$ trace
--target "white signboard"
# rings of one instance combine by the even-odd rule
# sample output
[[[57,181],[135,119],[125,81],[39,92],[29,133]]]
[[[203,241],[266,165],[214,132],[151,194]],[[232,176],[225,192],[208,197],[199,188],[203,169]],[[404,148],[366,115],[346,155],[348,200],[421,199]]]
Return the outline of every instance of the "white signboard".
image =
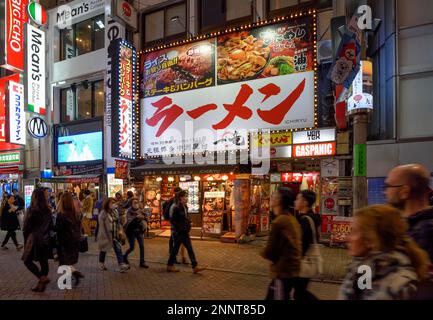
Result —
[[[46,114],[46,107],[45,105],[46,101],[45,70],[46,66],[45,61],[46,48],[45,43],[45,32],[38,29],[29,24],[26,24],[27,27],[26,32],[27,53],[26,54],[26,71],[25,75],[26,83],[26,103],[28,111],[44,115]]]
[[[336,132],[335,128],[331,128],[333,129],[321,129],[306,131],[294,132],[293,135],[293,144],[303,144],[316,143],[334,141],[336,140]]]
[[[242,150],[248,148],[247,141],[248,131],[254,129],[290,129],[310,127],[314,126],[314,72],[306,72],[260,79],[242,83],[236,83],[142,99],[141,103],[142,113],[142,156],[149,156],[169,155],[175,153],[186,153],[210,151]],[[267,96],[260,92],[262,88],[271,84],[281,89],[278,94]],[[236,105],[241,102],[241,109]]]
[[[225,196],[225,192],[223,191],[213,191],[209,192],[205,192],[204,194],[204,198],[224,198]]]
[[[278,147],[270,147],[270,157],[273,158],[291,158],[292,154],[292,147],[290,146],[282,146]]]
[[[54,15],[54,24],[59,28],[65,28],[70,26],[89,17],[94,16],[100,11],[103,13],[105,5],[105,0],[75,0],[77,1],[70,2],[64,5],[61,5],[58,7],[49,11],[49,16]]]
[[[339,175],[339,160],[337,159],[322,159],[321,162],[321,177],[338,177]]]
[[[361,66],[360,70],[354,80],[352,84],[352,93],[347,101],[347,112],[359,109],[373,109],[373,83],[372,66],[372,62],[368,61],[361,61]]]
[[[137,11],[132,5],[127,2],[123,0],[113,0],[112,8],[113,12],[112,13],[113,17],[117,17],[127,24],[134,32],[137,28]]]
[[[24,86],[18,83],[9,80],[9,128],[8,132],[9,136],[9,143],[17,144],[26,145],[26,123],[24,105]]]

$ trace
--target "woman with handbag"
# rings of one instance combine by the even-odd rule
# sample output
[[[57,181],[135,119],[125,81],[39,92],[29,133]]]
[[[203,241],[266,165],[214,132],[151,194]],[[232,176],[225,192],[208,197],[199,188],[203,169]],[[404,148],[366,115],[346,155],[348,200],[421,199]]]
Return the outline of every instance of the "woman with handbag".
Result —
[[[123,257],[125,263],[129,265],[128,258],[129,254],[134,251],[135,244],[135,240],[137,240],[140,252],[140,259],[139,266],[146,269],[149,268],[145,263],[144,256],[144,235],[146,228],[146,220],[144,215],[142,211],[139,206],[139,200],[136,198],[131,198],[131,207],[127,208],[126,222],[124,228],[129,244],[129,248]]]
[[[105,263],[106,252],[112,248],[115,252],[119,267],[117,271],[123,273],[130,269],[129,265],[125,264],[124,261],[121,247],[126,237],[121,226],[115,198],[106,198],[103,203],[101,212],[98,216],[99,230],[97,239],[100,252],[99,255],[100,270],[103,271],[107,270]]]
[[[9,248],[6,246],[11,238],[17,250],[18,252],[24,247],[21,245],[19,245],[16,236],[16,231],[20,226],[18,216],[18,207],[14,205],[15,199],[13,195],[5,195],[1,208],[1,229],[8,232],[7,233],[4,240],[1,245],[1,248],[6,250]]]
[[[272,195],[271,202],[271,206],[273,211],[276,216],[272,223],[267,245],[261,254],[266,259],[271,261],[271,277],[272,281],[268,288],[267,300],[291,300],[291,292],[295,284],[296,279],[299,275],[301,258],[301,232],[300,227],[293,214],[293,207],[295,196],[294,192],[290,189],[281,187]]]
[[[298,219],[302,232],[302,256],[300,277],[296,281],[294,296],[294,300],[318,300],[315,296],[307,290],[310,281],[310,277],[314,275],[314,272],[304,270],[308,267],[310,269],[321,269],[321,266],[316,265],[322,263],[319,261],[313,261],[315,258],[320,259],[317,244],[319,240],[318,233],[318,229],[321,223],[320,219],[320,215],[315,214],[312,209],[316,201],[316,193],[310,190],[303,190],[296,196],[295,208],[298,212]],[[315,250],[315,257],[311,258],[311,250]]]
[[[359,210],[355,212],[351,233],[348,239],[348,252],[354,259],[348,269],[348,273],[341,287],[339,298],[345,300],[405,300],[412,299],[428,276],[428,268],[430,263],[428,254],[417,245],[407,234],[408,226],[405,220],[401,218],[401,213],[398,209],[385,205],[374,205]],[[366,277],[368,269],[370,277]]]
[[[57,239],[58,245],[57,250],[59,266],[65,265],[71,267],[72,275],[75,279],[77,285],[84,276],[82,273],[75,269],[74,265],[78,263],[80,249],[81,233],[81,225],[78,213],[76,211],[74,204],[73,198],[71,193],[67,192],[62,194],[61,198],[57,205],[57,216],[55,228],[57,232]]]
[[[50,232],[53,228],[52,215],[51,208],[48,203],[44,188],[39,188],[33,191],[30,205],[25,218],[23,232],[25,244],[22,259],[25,265],[39,280],[37,286],[31,290],[38,292],[42,292],[45,291],[46,285],[51,281],[48,277],[49,269],[48,260],[53,258],[52,249],[50,243]],[[34,262],[35,261],[40,263],[40,270]]]

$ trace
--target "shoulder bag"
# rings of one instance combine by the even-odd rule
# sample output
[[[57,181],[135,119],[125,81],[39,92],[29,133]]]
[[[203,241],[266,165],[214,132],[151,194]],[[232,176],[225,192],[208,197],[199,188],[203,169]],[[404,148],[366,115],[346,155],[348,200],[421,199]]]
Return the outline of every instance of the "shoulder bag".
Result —
[[[301,263],[300,278],[313,278],[317,277],[321,275],[323,270],[323,259],[320,250],[320,246],[317,242],[316,228],[314,222],[310,216],[304,216],[308,219],[312,232],[313,238],[313,242],[310,246],[304,257],[302,258]]]

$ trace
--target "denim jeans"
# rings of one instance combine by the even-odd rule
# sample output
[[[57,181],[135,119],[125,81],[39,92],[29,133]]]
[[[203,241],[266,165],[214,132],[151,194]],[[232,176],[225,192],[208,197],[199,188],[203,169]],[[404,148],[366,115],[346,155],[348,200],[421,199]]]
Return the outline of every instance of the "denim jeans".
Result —
[[[124,263],[121,246],[120,242],[116,240],[113,240],[113,249],[115,253],[119,265],[120,265]],[[104,263],[105,262],[106,252],[104,251],[100,251],[99,257],[99,261],[100,263]]]
[[[173,266],[176,260],[176,257],[179,251],[181,245],[183,244],[187,251],[193,268],[195,268],[198,264],[196,260],[191,241],[189,233],[184,233],[174,232],[172,236],[173,236],[174,244],[173,249],[170,253],[170,256],[167,265],[169,266]]]
[[[134,250],[135,246],[135,240],[137,240],[140,252],[140,264],[144,264],[144,234],[138,230],[133,230],[132,232],[127,235],[129,244],[129,248],[126,252],[125,254],[125,258],[127,258],[130,253]]]

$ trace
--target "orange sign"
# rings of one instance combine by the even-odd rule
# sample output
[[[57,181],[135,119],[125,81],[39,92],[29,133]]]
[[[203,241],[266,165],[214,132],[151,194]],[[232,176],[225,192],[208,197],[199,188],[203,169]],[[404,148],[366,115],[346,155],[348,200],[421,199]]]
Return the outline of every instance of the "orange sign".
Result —
[[[328,156],[332,156],[336,154],[336,143],[334,142],[325,142],[327,143],[310,144],[306,144],[294,145],[293,148],[292,157],[307,157]]]

